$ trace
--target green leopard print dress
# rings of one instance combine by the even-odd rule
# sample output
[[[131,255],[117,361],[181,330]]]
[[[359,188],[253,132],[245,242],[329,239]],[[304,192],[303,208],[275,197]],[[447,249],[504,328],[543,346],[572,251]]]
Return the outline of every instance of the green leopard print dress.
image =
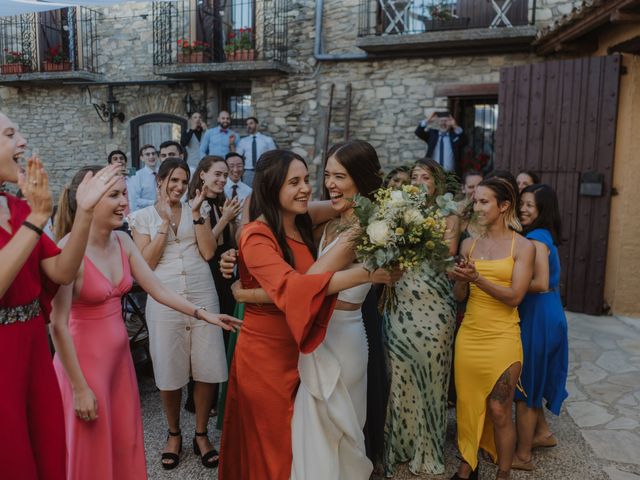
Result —
[[[455,323],[455,304],[452,294],[452,286],[445,274],[435,272],[425,263],[422,268],[406,273],[395,286],[398,300],[396,310],[385,315],[384,329],[390,385],[390,393],[384,433],[385,441],[384,453],[385,475],[393,476],[396,464],[409,462],[409,470],[415,474],[443,474],[445,470],[444,461],[444,447],[447,421],[446,407]]]

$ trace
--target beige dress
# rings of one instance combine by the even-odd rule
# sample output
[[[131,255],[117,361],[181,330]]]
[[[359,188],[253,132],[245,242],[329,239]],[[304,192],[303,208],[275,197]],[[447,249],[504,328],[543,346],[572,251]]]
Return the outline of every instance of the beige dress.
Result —
[[[161,390],[177,390],[188,384],[190,374],[196,382],[219,383],[227,380],[227,365],[221,328],[178,312],[157,302],[149,296],[145,312],[149,330],[150,349],[157,388]],[[181,295],[198,306],[204,306],[210,312],[219,312],[219,303],[212,275],[208,264],[201,256],[197,246],[190,207],[184,203],[177,235],[169,227],[167,243],[163,254],[154,272],[169,289]],[[129,220],[131,228],[154,239],[163,221],[153,205],[132,213]]]

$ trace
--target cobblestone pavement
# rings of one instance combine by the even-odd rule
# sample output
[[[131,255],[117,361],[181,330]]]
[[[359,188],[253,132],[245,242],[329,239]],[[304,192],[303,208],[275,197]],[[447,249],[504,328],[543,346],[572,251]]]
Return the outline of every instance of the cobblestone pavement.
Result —
[[[570,341],[570,367],[568,387],[570,394],[560,417],[547,416],[559,443],[556,448],[534,451],[534,461],[536,468],[534,472],[513,472],[513,480],[640,480],[640,321],[621,317],[597,317],[568,313]],[[151,378],[140,377],[140,387],[149,475],[149,479],[217,479],[217,472],[204,469],[190,447],[194,429],[194,416],[185,411],[183,417],[184,450],[179,467],[173,471],[162,471],[159,458],[166,436],[166,424],[163,418],[159,396]],[[452,475],[457,464],[454,440],[455,436],[455,412],[450,409],[447,439],[447,471],[445,476],[414,475],[404,468],[399,468],[394,478],[401,480],[411,479],[422,480],[448,479]],[[486,462],[481,462],[481,480],[495,479],[495,467]],[[209,431],[219,446],[219,434],[211,420]]]

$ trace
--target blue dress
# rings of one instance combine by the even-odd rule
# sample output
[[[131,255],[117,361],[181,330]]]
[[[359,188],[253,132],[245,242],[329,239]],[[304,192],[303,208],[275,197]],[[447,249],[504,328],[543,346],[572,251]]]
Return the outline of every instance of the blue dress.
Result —
[[[516,389],[516,401],[526,401],[529,408],[542,408],[544,398],[547,407],[552,413],[559,415],[562,403],[567,397],[566,383],[568,368],[568,346],[567,323],[559,292],[560,264],[558,252],[550,232],[545,229],[536,229],[525,235],[529,239],[544,243],[549,249],[549,291],[542,293],[528,293],[518,308],[521,321],[521,334],[523,350],[523,366],[521,376],[522,385],[526,393],[526,397]]]

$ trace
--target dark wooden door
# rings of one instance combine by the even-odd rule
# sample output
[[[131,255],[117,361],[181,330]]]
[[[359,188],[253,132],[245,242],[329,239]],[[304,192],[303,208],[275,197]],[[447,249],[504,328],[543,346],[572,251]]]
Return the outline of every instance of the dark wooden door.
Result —
[[[496,138],[496,168],[509,170],[515,174],[523,170],[531,170],[541,175],[541,181],[554,187],[558,195],[563,223],[563,244],[560,249],[563,270],[561,288],[568,310],[593,314],[602,314],[604,302],[604,285],[611,197],[620,69],[620,56],[608,56],[549,62],[506,68],[501,71],[498,128]],[[604,180],[603,194],[597,197],[580,195],[580,177],[587,172],[602,173]]]

